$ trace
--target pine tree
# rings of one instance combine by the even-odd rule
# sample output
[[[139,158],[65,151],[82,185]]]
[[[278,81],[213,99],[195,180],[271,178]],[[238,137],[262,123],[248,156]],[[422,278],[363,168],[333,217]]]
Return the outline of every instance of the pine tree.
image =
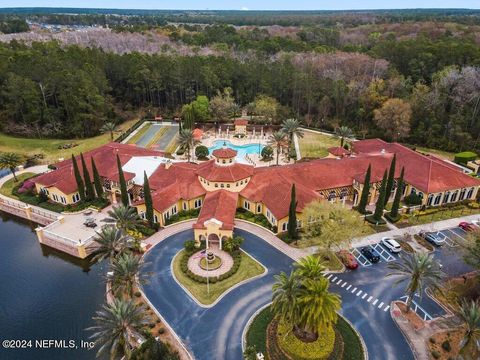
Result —
[[[78,191],[81,201],[85,201],[86,196],[85,195],[85,186],[79,171],[78,165],[75,158],[72,153],[72,161],[75,179],[76,181]]]
[[[391,162],[390,169],[389,168],[388,178],[386,186],[386,194],[384,203],[387,204],[394,186],[395,169],[396,165],[396,154],[394,154],[394,156]]]
[[[117,166],[119,175],[119,179],[121,195],[121,199],[124,206],[129,206],[129,197],[126,183],[125,178],[120,160],[118,154],[117,155]]]
[[[297,207],[296,194],[295,184],[293,184],[291,190],[291,198],[289,210],[289,215],[287,231],[288,231],[288,236],[290,240],[294,240],[297,239],[298,235],[297,227],[296,208]]]
[[[397,183],[397,188],[395,194],[394,199],[391,210],[389,215],[391,219],[396,219],[398,216],[398,212],[400,204],[401,197],[403,193],[404,181],[404,169],[402,166],[400,177]]]
[[[99,174],[94,161],[93,157],[91,157],[91,164],[93,175],[94,183],[97,197],[100,198],[102,197],[103,193],[103,188]]]
[[[366,208],[368,200],[370,189],[371,168],[371,165],[369,165],[365,176],[363,190],[362,188],[362,193],[360,199],[357,209],[361,214],[365,214],[366,212]]]
[[[146,210],[145,215],[146,213],[146,218],[150,226],[154,226],[154,217],[153,202],[150,187],[148,178],[146,172],[144,172],[144,197]]]
[[[375,211],[373,215],[373,219],[378,222],[382,220],[383,212],[385,205],[386,188],[387,182],[387,171],[385,170],[384,174],[380,188],[379,196],[376,203]]]
[[[89,172],[84,158],[82,152],[80,155],[83,169],[83,176],[85,184],[86,194],[86,200],[89,201],[93,200],[95,197],[94,187],[93,187]]]

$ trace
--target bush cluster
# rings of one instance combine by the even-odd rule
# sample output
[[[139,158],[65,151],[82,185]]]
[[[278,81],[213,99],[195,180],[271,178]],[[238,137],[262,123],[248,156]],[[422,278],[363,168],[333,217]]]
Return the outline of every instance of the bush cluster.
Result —
[[[185,250],[180,261],[180,265],[181,271],[185,274],[191,279],[199,283],[207,284],[207,278],[199,275],[195,274],[188,269],[188,259],[199,249],[194,249],[190,251]],[[240,266],[241,262],[241,252],[238,250],[231,253],[233,260],[233,264],[231,269],[227,272],[217,277],[209,277],[208,279],[209,283],[213,284],[219,281],[224,280],[235,274],[238,270]]]
[[[171,217],[165,221],[165,225],[169,225],[180,221],[187,220],[195,218],[197,218],[200,211],[200,209],[193,209],[189,210],[181,211]]]
[[[253,222],[266,228],[275,232],[276,232],[276,228],[274,231],[274,226],[272,226],[266,217],[262,214],[253,214],[251,213],[247,210],[243,208],[237,208],[236,214],[236,218],[237,218]]]
[[[407,205],[414,206],[421,205],[422,201],[422,199],[416,193],[412,193],[404,197],[404,201]]]
[[[209,154],[209,150],[206,146],[202,145],[200,145],[195,148],[195,156],[200,160],[206,160]]]

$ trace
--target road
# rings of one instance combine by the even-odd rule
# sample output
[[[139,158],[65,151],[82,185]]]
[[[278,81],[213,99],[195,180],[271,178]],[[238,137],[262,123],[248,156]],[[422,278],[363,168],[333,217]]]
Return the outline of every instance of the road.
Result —
[[[238,229],[235,233],[246,238],[242,248],[268,268],[268,274],[241,286],[228,293],[221,301],[211,308],[203,308],[193,301],[175,281],[171,275],[170,264],[177,252],[182,249],[185,241],[193,238],[193,232],[188,230],[177,234],[161,242],[148,252],[145,259],[149,263],[144,270],[153,274],[149,283],[144,286],[144,292],[151,302],[178,334],[194,357],[199,360],[208,359],[242,359],[241,338],[243,330],[248,320],[257,309],[271,301],[271,287],[274,282],[273,275],[283,271],[289,272],[292,267],[292,260],[284,254],[253,234]],[[392,280],[384,281],[386,262],[352,272],[331,276],[330,280],[338,276],[332,283],[331,290],[342,295],[342,312],[357,328],[366,342],[370,359],[387,360],[394,359],[411,360],[413,356],[406,341],[391,319],[388,309],[385,311],[388,302],[401,296],[404,290],[400,287],[392,289]],[[342,286],[345,280],[350,286],[346,285]],[[364,297],[363,291],[370,295]],[[343,281],[337,285],[338,280]],[[358,288],[352,293],[354,287]]]

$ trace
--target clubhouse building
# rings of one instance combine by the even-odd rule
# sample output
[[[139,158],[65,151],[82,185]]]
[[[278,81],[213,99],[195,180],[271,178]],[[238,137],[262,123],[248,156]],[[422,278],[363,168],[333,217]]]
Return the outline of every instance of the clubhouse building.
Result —
[[[116,160],[118,154],[124,172],[131,205],[136,207],[140,216],[145,217],[145,205],[143,199],[143,187],[144,171],[147,175],[152,193],[155,222],[164,227],[169,218],[183,211],[199,209],[198,219],[193,227],[196,241],[216,242],[221,246],[223,240],[232,236],[235,216],[238,209],[265,216],[275,232],[279,233],[287,230],[291,188],[294,183],[296,187],[298,227],[303,225],[302,211],[307,204],[314,200],[341,202],[348,206],[357,205],[363,188],[366,170],[371,165],[371,182],[369,203],[373,204],[376,200],[384,172],[389,169],[394,154],[396,154],[396,179],[400,176],[401,167],[405,169],[405,181],[404,196],[415,193],[420,197],[424,206],[434,206],[476,199],[480,180],[466,174],[457,166],[433,156],[427,156],[396,143],[388,143],[378,139],[355,141],[349,152],[334,148],[328,158],[282,166],[256,167],[236,162],[236,150],[225,147],[213,151],[210,160],[200,163],[173,162],[161,156],[161,152],[148,150],[130,145],[111,143],[84,154],[88,170],[92,175],[91,158],[95,161],[105,191],[113,203],[117,202],[120,192],[119,177]],[[56,169],[35,178],[36,190],[47,195],[51,201],[66,205],[78,202],[79,198],[71,159],[56,164]],[[78,158],[77,163],[83,175],[81,164]]]

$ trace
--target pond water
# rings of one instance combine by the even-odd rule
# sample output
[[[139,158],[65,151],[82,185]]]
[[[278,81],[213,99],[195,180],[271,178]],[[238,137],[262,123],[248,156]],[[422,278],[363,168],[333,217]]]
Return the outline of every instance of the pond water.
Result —
[[[34,225],[0,212],[2,216],[0,220],[0,273],[2,277],[0,283],[0,340],[32,340],[32,348],[20,350],[0,348],[0,359],[29,360],[34,359],[38,360],[95,359],[94,351],[80,348],[80,340],[88,341],[91,334],[83,329],[93,325],[92,316],[104,302],[104,287],[103,276],[106,267],[103,263],[92,265],[88,262],[71,257],[39,244],[34,231]],[[35,340],[74,340],[80,349],[43,349],[36,348]]]

